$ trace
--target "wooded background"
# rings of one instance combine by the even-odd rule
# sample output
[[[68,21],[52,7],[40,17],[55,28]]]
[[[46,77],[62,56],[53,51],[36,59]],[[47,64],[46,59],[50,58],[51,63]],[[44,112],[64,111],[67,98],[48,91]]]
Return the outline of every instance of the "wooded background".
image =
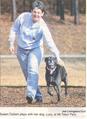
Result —
[[[18,13],[20,13],[24,11],[29,11],[31,9],[31,5],[34,0],[16,0],[17,10]],[[11,13],[12,9],[12,0],[0,0],[0,10],[2,14],[7,13]],[[56,14],[57,9],[58,7],[58,3],[57,5],[58,0],[41,0],[44,1],[45,5],[46,3],[47,11],[48,11],[52,14]],[[78,0],[79,2],[79,12],[81,13],[85,13],[86,11],[86,0]],[[71,8],[71,1],[73,0],[64,0],[65,4],[65,11],[72,9]]]

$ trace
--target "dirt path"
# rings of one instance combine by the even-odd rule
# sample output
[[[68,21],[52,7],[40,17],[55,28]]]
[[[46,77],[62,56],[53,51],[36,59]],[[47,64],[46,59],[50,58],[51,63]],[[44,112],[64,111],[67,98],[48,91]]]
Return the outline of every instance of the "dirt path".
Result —
[[[0,87],[1,96],[0,97],[1,97],[0,100],[0,106],[5,107],[10,107],[8,106],[13,107],[13,106],[16,107],[38,107],[36,106],[43,107],[85,107],[86,105],[86,99],[85,92],[85,88],[78,88],[74,87],[68,88],[68,96],[65,97],[64,93],[64,89],[62,86],[61,97],[61,101],[60,101],[57,103],[56,104],[57,98],[55,93],[54,91],[54,95],[55,96],[51,97],[47,94],[47,88],[45,87],[41,87],[41,91],[43,95],[43,102],[44,103],[40,104],[33,102],[33,104],[28,104],[25,97],[25,93],[26,87]]]

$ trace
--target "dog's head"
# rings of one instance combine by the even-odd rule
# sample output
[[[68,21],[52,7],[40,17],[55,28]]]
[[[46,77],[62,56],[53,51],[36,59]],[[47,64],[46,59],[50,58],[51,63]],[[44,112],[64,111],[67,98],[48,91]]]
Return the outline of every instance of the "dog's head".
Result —
[[[50,70],[55,68],[57,64],[57,58],[52,56],[48,57],[45,58],[46,65]]]

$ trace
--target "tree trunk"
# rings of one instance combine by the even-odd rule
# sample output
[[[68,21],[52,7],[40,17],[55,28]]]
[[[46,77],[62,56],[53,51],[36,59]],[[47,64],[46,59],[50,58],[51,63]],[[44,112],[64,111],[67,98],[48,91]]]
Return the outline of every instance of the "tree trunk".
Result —
[[[79,9],[78,0],[75,0],[75,12],[74,19],[74,23],[78,25],[80,23],[79,18]]]
[[[0,1],[0,16],[1,14],[1,0]]]
[[[23,0],[23,9],[25,12],[25,0]]]
[[[14,21],[16,18],[16,0],[12,0],[12,20]]]
[[[71,16],[74,16],[75,14],[75,0],[71,0]]]
[[[60,12],[59,7],[59,0],[56,0],[57,5],[56,9],[56,13],[59,17],[60,13],[59,10]]]
[[[59,0],[59,8],[60,20],[64,20],[64,10],[65,4],[64,0]]]
[[[33,4],[34,0],[28,0],[29,2],[29,11],[31,11],[32,7],[32,2]]]

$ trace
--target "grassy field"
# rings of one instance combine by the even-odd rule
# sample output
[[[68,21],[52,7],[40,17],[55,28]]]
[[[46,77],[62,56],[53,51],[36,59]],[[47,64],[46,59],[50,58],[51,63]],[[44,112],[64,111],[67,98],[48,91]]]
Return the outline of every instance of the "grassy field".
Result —
[[[15,59],[3,58],[5,59],[1,59],[1,79],[0,83],[1,81],[0,85],[3,86],[25,86],[26,84],[23,74],[20,68],[20,66],[17,60],[18,59],[13,58]],[[85,86],[86,74],[85,76],[86,71],[85,66],[85,61],[81,61],[77,60],[73,61],[67,61],[69,60],[65,61],[66,66],[68,75],[68,85],[71,86]],[[45,64],[46,63],[42,62],[40,67],[40,71],[39,75],[40,75],[39,83],[41,86],[45,86],[46,85],[45,78]]]

